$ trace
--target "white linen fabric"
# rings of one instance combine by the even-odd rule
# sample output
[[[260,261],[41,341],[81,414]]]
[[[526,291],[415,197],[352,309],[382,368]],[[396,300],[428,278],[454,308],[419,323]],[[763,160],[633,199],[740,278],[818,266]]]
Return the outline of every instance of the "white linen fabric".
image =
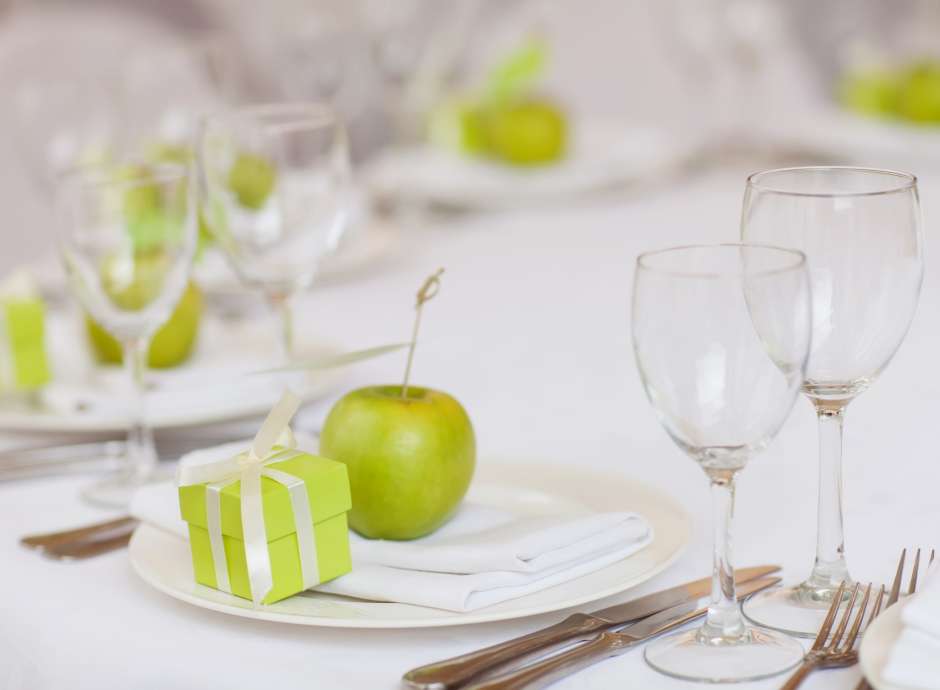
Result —
[[[928,573],[915,596],[905,605],[901,613],[903,630],[891,651],[884,673],[885,681],[905,687],[935,690],[940,686],[940,568],[932,567]]]
[[[409,542],[370,540],[350,532],[353,572],[316,588],[325,592],[359,598],[412,604],[455,611],[470,611],[532,593],[591,572],[636,553],[653,540],[652,529],[644,518],[634,513],[591,513],[532,517],[519,514],[511,510],[466,502],[449,522],[430,536]],[[171,482],[147,486],[136,493],[130,513],[139,519],[187,538],[186,526],[179,516],[176,488]],[[201,464],[234,455],[248,446],[249,440],[196,451],[181,458],[181,464]],[[299,447],[313,447],[307,439],[298,439]]]

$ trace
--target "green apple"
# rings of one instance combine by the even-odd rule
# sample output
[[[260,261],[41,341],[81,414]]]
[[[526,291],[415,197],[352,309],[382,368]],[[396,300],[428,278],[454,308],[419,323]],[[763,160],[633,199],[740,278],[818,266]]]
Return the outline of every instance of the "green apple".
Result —
[[[263,207],[272,191],[276,181],[276,171],[272,164],[262,157],[251,154],[243,153],[238,155],[229,171],[228,185],[242,206],[252,210],[258,210]]]
[[[885,116],[893,116],[898,106],[899,85],[897,77],[889,70],[874,70],[852,73],[846,76],[842,81],[839,87],[841,101],[849,109],[864,115]]]
[[[908,69],[904,76],[898,99],[898,111],[901,116],[911,121],[925,123],[940,123],[940,65],[930,62],[922,62],[914,65]]]
[[[320,439],[320,455],[345,463],[348,469],[352,495],[352,508],[349,515],[350,526],[365,537],[400,540],[414,539],[429,534],[446,522],[454,513],[468,488],[474,472],[476,447],[473,427],[465,410],[452,396],[431,389],[409,386],[407,397],[401,396],[401,386],[390,385],[364,388],[350,392],[338,401],[328,415]]]
[[[197,337],[203,309],[203,295],[195,283],[189,283],[169,319],[154,335],[151,341],[148,357],[149,366],[156,368],[166,368],[178,365],[190,356]],[[133,279],[127,285],[115,279],[105,281],[105,288],[121,308],[130,310],[143,308],[159,288],[157,281],[162,281],[161,264],[158,257],[145,256],[136,258],[136,268]],[[97,360],[103,363],[120,363],[122,359],[122,349],[120,343],[90,317],[86,315],[86,328],[90,344]],[[106,262],[104,270],[110,275],[119,275],[115,261]]]
[[[538,165],[555,161],[563,157],[567,142],[567,126],[565,114],[555,105],[545,100],[527,99],[502,107],[490,114],[487,123],[487,135],[491,152],[506,162],[517,165]]]

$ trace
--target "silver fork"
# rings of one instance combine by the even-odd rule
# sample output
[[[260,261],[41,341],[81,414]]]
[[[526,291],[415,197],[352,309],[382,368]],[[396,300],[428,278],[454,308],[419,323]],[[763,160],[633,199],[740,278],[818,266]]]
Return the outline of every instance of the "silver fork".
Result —
[[[886,609],[895,604],[898,600],[901,594],[901,589],[902,579],[907,552],[907,549],[902,549],[895,576],[885,608]],[[915,555],[913,567],[908,588],[907,595],[913,595],[916,590],[919,571],[921,555],[921,549],[918,548]],[[872,690],[871,686],[864,677],[856,686],[855,690]],[[931,549],[928,567],[935,561],[935,550]],[[870,620],[872,620],[880,613],[880,609],[873,612]]]
[[[860,589],[860,584],[856,583],[837,627],[830,640],[830,633],[842,602],[846,587],[844,581],[835,596],[814,643],[801,665],[780,690],[796,690],[810,673],[818,669],[839,668],[853,665],[858,662],[858,654],[855,648],[855,643],[861,630],[865,612],[868,607],[872,587],[871,582],[865,589],[864,596],[848,634],[843,641]],[[874,610],[868,620],[869,624],[880,609],[886,589],[882,586],[874,604]]]

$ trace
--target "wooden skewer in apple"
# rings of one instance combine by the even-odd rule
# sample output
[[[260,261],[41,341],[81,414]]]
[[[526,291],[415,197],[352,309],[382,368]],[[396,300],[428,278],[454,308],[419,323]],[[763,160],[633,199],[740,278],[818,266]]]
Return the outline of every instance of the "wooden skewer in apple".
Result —
[[[455,513],[472,480],[476,453],[475,435],[469,416],[457,400],[445,392],[409,383],[423,306],[439,292],[441,268],[424,281],[417,293],[415,317],[403,384],[371,386],[352,391],[338,401],[327,417],[320,438],[320,454],[346,464],[350,483],[352,507],[348,515],[350,526],[365,537],[385,539],[414,539],[433,532]]]
[[[401,398],[407,398],[407,392],[420,323],[423,305],[438,294],[440,287],[440,277],[444,272],[444,268],[440,268],[425,280],[417,293],[415,309],[415,317],[401,393]]]

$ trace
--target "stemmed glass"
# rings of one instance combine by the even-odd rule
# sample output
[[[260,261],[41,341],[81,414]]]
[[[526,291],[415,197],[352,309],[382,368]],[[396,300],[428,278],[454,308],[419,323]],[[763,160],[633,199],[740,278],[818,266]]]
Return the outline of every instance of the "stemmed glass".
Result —
[[[144,382],[150,339],[154,332],[168,320],[187,284],[196,243],[197,229],[192,178],[188,166],[162,165],[90,166],[75,168],[60,175],[56,188],[57,244],[74,294],[92,318],[124,345],[124,365],[134,393],[129,423],[126,464],[117,475],[88,488],[83,494],[88,500],[105,506],[126,507],[134,490],[154,473],[156,458],[152,435],[145,416]]]
[[[851,401],[870,386],[888,364],[908,331],[919,297],[923,271],[921,215],[915,176],[892,171],[847,167],[807,167],[766,171],[749,176],[744,199],[741,233],[745,242],[771,242],[803,251],[808,258],[813,298],[813,343],[803,391],[817,411],[819,429],[818,533],[815,563],[809,578],[800,585],[753,597],[743,606],[747,616],[757,623],[804,637],[814,636],[841,581],[850,579],[844,554],[842,500],[842,441],[844,410]]]
[[[236,274],[246,284],[262,291],[281,317],[281,358],[289,361],[294,350],[291,302],[295,293],[312,285],[321,259],[336,247],[346,227],[350,194],[350,167],[346,130],[340,117],[331,107],[320,104],[271,104],[242,108],[206,117],[201,125],[197,150],[199,169],[201,221],[214,236]]]
[[[786,635],[746,626],[736,601],[730,531],[736,476],[751,457],[768,446],[788,416],[803,381],[811,334],[811,298],[804,254],[772,246],[730,245],[680,247],[641,255],[637,261],[633,293],[632,325],[634,350],[643,385],[661,423],[674,442],[702,467],[710,482],[714,509],[714,554],[713,591],[706,619],[698,630],[678,633],[648,645],[645,654],[647,662],[659,671],[675,677],[708,682],[736,682],[775,675],[795,665],[803,656],[802,645]]]

